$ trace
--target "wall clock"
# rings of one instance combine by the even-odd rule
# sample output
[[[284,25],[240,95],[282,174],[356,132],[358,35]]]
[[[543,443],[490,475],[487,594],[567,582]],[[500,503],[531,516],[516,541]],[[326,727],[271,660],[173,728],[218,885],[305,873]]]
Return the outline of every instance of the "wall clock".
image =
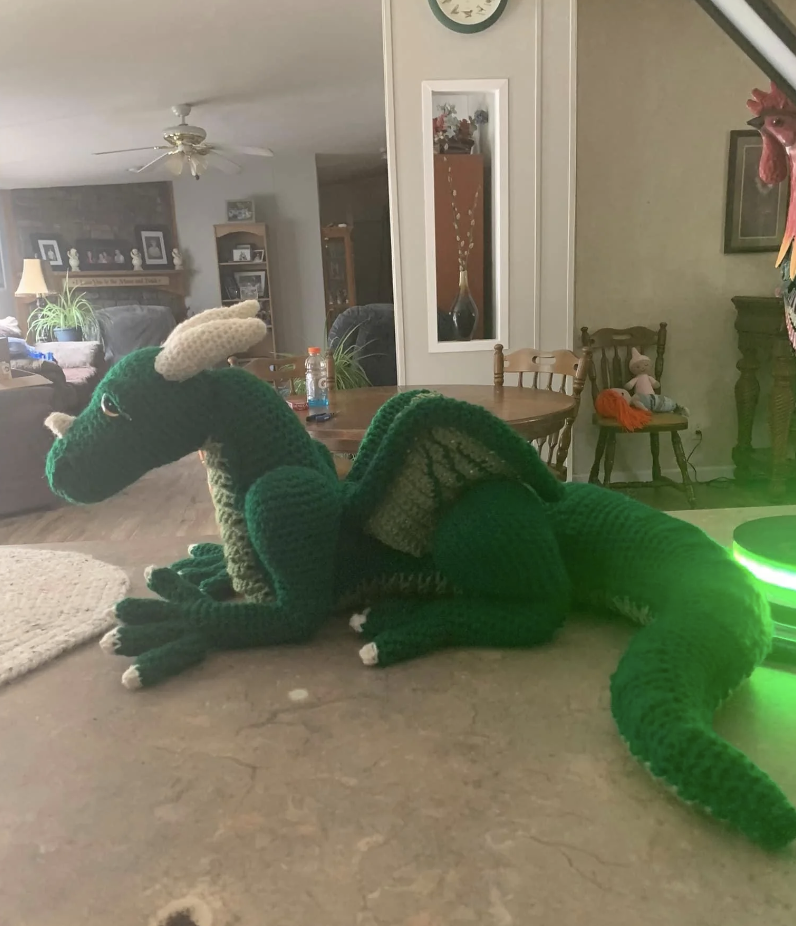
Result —
[[[429,0],[430,5],[436,16],[442,23],[452,30],[464,33],[473,33],[482,31],[493,25],[503,12],[509,0]]]

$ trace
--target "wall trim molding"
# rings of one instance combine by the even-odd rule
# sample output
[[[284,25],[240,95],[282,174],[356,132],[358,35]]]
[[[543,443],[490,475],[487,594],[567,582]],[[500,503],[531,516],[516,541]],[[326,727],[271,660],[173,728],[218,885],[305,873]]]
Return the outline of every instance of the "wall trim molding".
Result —
[[[428,331],[428,353],[444,353],[493,350],[496,344],[501,343],[507,350],[510,346],[509,215],[509,147],[508,128],[509,82],[507,78],[481,79],[424,80],[421,85],[422,100],[421,105],[422,130],[424,139],[434,117],[433,93],[470,93],[491,96],[490,122],[494,128],[493,144],[495,148],[492,166],[492,235],[493,249],[491,254],[494,280],[495,335],[491,338],[483,338],[466,342],[439,342],[437,334],[437,260],[435,227],[436,213],[434,171],[434,155],[432,145],[423,143],[426,275]]]
[[[394,318],[398,385],[406,385],[406,370],[403,285],[401,251],[400,214],[396,170],[397,161],[393,49],[392,26],[392,0],[382,0],[382,32],[385,98],[386,132],[386,148],[388,172],[388,190],[390,213],[390,226],[392,257]]]

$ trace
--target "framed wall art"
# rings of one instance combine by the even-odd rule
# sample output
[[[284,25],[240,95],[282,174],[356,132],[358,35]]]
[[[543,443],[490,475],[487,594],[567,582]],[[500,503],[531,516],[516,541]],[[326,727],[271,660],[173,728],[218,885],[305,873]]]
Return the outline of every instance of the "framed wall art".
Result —
[[[730,133],[724,237],[724,253],[733,253],[778,251],[784,234],[788,203],[788,180],[770,187],[759,178],[759,166],[763,148],[762,138],[757,130],[737,130]]]
[[[136,232],[144,265],[148,267],[170,268],[172,264],[170,233],[166,226],[137,226]]]
[[[66,254],[66,249],[60,237],[56,234],[40,233],[31,236],[31,240],[35,257],[48,261],[52,269],[58,271],[68,269]]]

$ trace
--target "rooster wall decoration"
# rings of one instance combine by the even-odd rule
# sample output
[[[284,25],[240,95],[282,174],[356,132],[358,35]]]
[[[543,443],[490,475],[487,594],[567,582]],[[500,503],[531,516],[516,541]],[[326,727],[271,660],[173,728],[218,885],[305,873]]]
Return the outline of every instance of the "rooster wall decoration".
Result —
[[[785,321],[791,346],[796,350],[796,261],[793,254],[793,246],[796,239],[796,106],[772,81],[770,91],[755,89],[746,104],[755,117],[747,123],[760,132],[764,144],[759,166],[759,177],[765,183],[771,185],[790,179],[790,191],[785,231],[776,264],[782,272]]]

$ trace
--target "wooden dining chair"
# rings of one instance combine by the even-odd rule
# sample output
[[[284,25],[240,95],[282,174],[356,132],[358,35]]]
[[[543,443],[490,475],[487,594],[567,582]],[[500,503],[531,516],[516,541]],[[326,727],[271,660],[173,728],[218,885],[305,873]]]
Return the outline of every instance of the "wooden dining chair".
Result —
[[[610,488],[673,487],[684,492],[691,508],[696,506],[694,488],[688,472],[688,464],[679,432],[688,428],[688,418],[677,413],[653,413],[651,423],[632,434],[649,434],[652,459],[652,480],[612,483],[611,478],[614,463],[617,434],[624,432],[618,421],[595,414],[593,421],[599,428],[599,435],[589,482],[598,483],[601,463],[604,471],[603,485]],[[655,352],[654,378],[660,382],[663,374],[667,332],[667,323],[661,323],[657,330],[639,326],[623,329],[602,328],[590,334],[587,327],[581,328],[582,344],[594,351],[594,359],[590,374],[593,400],[604,388],[622,388],[634,377],[629,368],[632,347],[645,354],[653,348]],[[663,475],[660,463],[660,433],[670,433],[676,461],[682,477],[682,484]]]
[[[293,396],[297,394],[295,386],[297,380],[303,381],[305,374],[306,355],[258,357],[251,358],[236,356],[228,358],[229,365],[245,369],[260,379],[271,383],[277,388],[287,386],[289,395]],[[335,381],[334,372],[334,361],[332,355],[328,354],[326,358],[327,364],[329,388],[333,390]]]
[[[522,348],[505,355],[502,344],[496,344],[494,350],[494,386],[503,386],[506,373],[518,374],[518,386],[525,386],[524,377],[529,376],[528,387],[572,395],[575,405],[559,431],[533,441],[540,456],[555,475],[563,481],[567,478],[567,459],[571,442],[572,429],[579,410],[581,397],[591,363],[591,348],[585,348],[581,357],[568,350],[542,351],[531,348]]]

